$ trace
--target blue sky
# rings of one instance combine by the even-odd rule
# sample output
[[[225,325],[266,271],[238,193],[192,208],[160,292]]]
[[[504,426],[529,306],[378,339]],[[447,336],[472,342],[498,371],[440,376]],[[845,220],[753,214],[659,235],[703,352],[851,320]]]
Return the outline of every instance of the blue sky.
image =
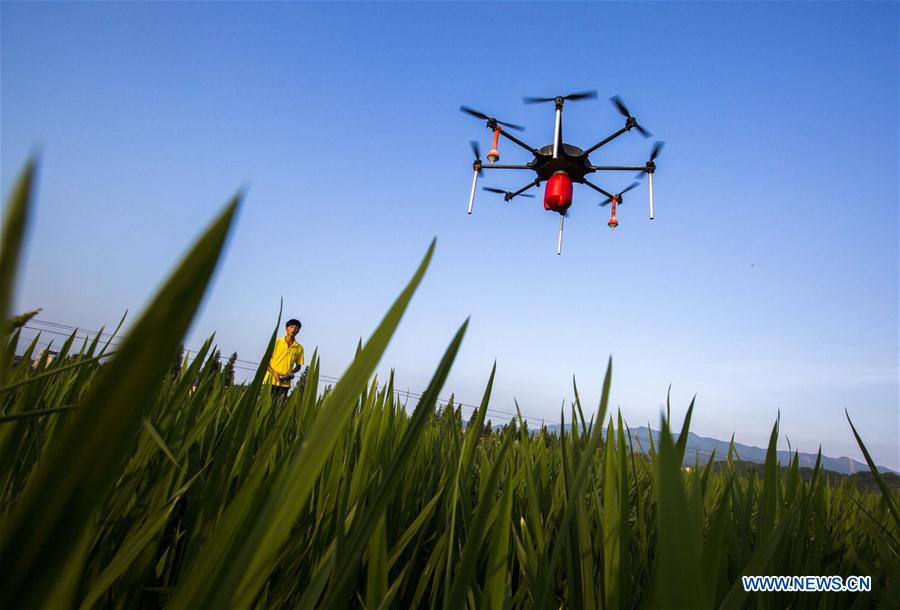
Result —
[[[445,392],[477,404],[494,359],[499,363],[492,406],[557,421],[562,400],[571,400],[573,373],[585,404],[596,405],[608,356],[614,357],[612,402],[631,425],[657,424],[671,382],[674,414],[679,420],[696,392],[694,432],[762,446],[780,409],[783,432],[797,449],[862,458],[842,412],[846,406],[879,464],[900,469],[898,350],[898,3],[891,3],[373,4],[1,4],[0,179],[4,198],[29,154],[41,151],[39,194],[16,309],[45,308],[40,319],[90,329],[114,325],[124,310],[138,311],[204,225],[240,187],[247,187],[246,199],[216,280],[186,342],[192,348],[214,331],[221,350],[251,361],[261,355],[283,296],[286,314],[303,320],[302,343],[321,352],[323,373],[338,377],[411,274],[431,239],[438,236],[436,257],[381,365],[382,378],[393,366],[400,387],[423,389],[457,326],[470,315],[470,328]],[[480,192],[471,218],[465,214],[471,177],[470,138],[489,148],[489,131],[457,109],[462,103],[528,127],[521,137],[537,147],[552,141],[553,105],[524,106],[521,96],[549,96],[596,88],[600,99],[565,106],[565,140],[585,148],[623,125],[607,97],[620,94],[643,125],[666,143],[655,178],[656,220],[648,221],[645,185],[629,194],[613,233],[594,193],[577,184],[561,258],[555,255],[557,220],[537,199],[506,203]],[[591,155],[596,164],[642,164],[653,142],[630,133]],[[495,173],[480,183],[511,189],[526,183],[528,174]],[[593,176],[608,191],[629,185],[632,174]],[[501,144],[502,163],[526,162],[526,152]]]

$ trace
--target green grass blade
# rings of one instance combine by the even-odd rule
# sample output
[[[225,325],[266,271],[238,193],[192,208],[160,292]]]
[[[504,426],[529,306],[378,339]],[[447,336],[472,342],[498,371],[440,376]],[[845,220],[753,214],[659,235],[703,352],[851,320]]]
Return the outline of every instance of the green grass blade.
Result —
[[[580,462],[571,486],[567,491],[565,507],[559,528],[559,535],[554,545],[549,563],[543,567],[540,580],[536,594],[536,606],[541,608],[548,607],[552,579],[561,555],[563,545],[561,541],[566,537],[577,505],[577,500],[581,498],[584,483],[593,460],[586,458]],[[584,452],[584,456],[594,456],[602,443],[603,435],[603,422],[608,405],[609,394],[611,386],[612,364],[612,358],[610,358],[605,376],[596,418],[592,433]],[[564,420],[560,429],[560,435],[561,443],[564,436]]]
[[[681,455],[672,440],[667,421],[663,421],[659,442],[659,451],[655,484],[658,502],[658,558],[656,568],[658,580],[657,587],[661,609],[677,610],[708,608],[710,603],[706,600],[701,561],[700,542],[703,533],[696,530],[694,516],[691,511],[682,475]]]
[[[846,409],[845,414],[851,427],[853,433],[879,489],[886,504],[898,528],[900,528],[900,513],[896,504],[895,499],[877,468],[854,425]]]
[[[624,542],[621,538],[623,516],[620,512],[621,506],[618,456],[614,442],[614,430],[611,418],[607,430],[607,440],[603,458],[603,504],[601,517],[603,541],[603,564],[605,599],[605,608],[618,608],[622,607],[621,574],[622,546]],[[621,416],[619,420],[621,429]]]
[[[160,449],[177,469],[184,472],[184,468],[175,457],[164,440],[150,420],[145,417],[142,421],[143,426]]]
[[[476,443],[482,432],[484,419],[487,411],[496,369],[496,361],[495,361],[476,416],[478,424],[477,429],[474,425],[467,431],[451,487],[450,498],[450,510],[448,531],[453,532],[456,528],[456,518],[460,498],[459,489],[461,480],[465,480],[470,476],[472,467]],[[444,578],[447,583],[452,581],[453,553],[457,550],[454,545],[447,545],[447,553]],[[443,607],[448,608],[450,589],[446,586],[443,597]],[[464,502],[464,510],[468,512],[468,502]]]
[[[740,576],[750,576],[767,574],[767,567],[780,543],[790,521],[784,519],[759,545],[744,568],[720,606],[718,610],[742,610],[749,594],[744,590]]]
[[[389,568],[392,568],[400,558],[415,535],[419,532],[426,521],[430,519],[433,515],[438,502],[443,496],[443,490],[439,490],[437,494],[426,504],[419,514],[407,528],[394,545],[389,560]]]
[[[779,489],[780,483],[777,456],[777,443],[779,424],[777,419],[771,433],[766,458],[764,470],[763,492],[760,498],[758,525],[760,539],[766,539],[774,528],[777,507],[780,499]]]
[[[11,415],[0,416],[0,424],[10,422],[37,417],[74,410],[77,405],[65,405],[63,406],[22,412]]]
[[[95,577],[90,589],[81,604],[81,610],[87,610],[93,607],[101,597],[129,567],[148,544],[156,537],[168,521],[175,506],[173,503],[163,509],[153,518],[148,520],[138,528],[133,530],[125,537],[118,552],[99,576]]]
[[[385,510],[388,502],[401,481],[407,464],[414,454],[414,449],[425,426],[432,417],[437,400],[457,354],[468,326],[467,319],[457,332],[446,351],[429,385],[424,393],[399,443],[393,459],[386,469],[385,475],[359,524],[354,524],[354,532],[347,546],[346,555],[341,561],[335,574],[331,590],[322,606],[326,608],[335,607],[339,604],[339,598],[354,573],[354,568],[377,521],[377,516]]]
[[[383,513],[378,520],[372,533],[367,542],[367,551],[368,559],[366,571],[367,575],[366,596],[366,606],[370,608],[377,608],[387,595],[389,574],[388,569],[387,546],[386,519]]]
[[[14,187],[6,207],[6,212],[3,218],[2,235],[0,242],[0,321],[5,322],[9,317],[17,276],[22,247],[27,229],[36,162],[32,159],[26,165]],[[4,385],[8,375],[10,360],[0,358],[0,385]],[[4,324],[3,336],[6,337],[12,329],[7,329]]]
[[[120,350],[119,355],[104,367],[88,396],[57,433],[47,455],[18,502],[0,547],[0,589],[13,607],[34,607],[40,605],[56,572],[66,563],[91,515],[118,474],[123,459],[132,448],[134,436],[140,428],[141,419],[169,365],[169,360],[191,321],[215,269],[238,203],[236,198],[225,209],[190,251],[153,300]]]
[[[505,458],[515,436],[510,429],[506,434],[502,445],[490,470],[485,488],[487,493],[480,498],[467,532],[467,537],[457,569],[457,572],[450,587],[450,593],[448,597],[447,607],[451,609],[465,608],[464,601],[469,593],[470,587],[475,576],[478,563],[477,559],[487,538],[487,529],[489,525],[489,515],[495,504],[494,495],[502,472],[506,467]]]
[[[6,385],[0,388],[0,394],[13,389],[63,373],[98,361],[103,358],[109,358],[117,352],[111,352],[111,353],[90,358],[80,359],[74,362],[65,365],[54,367],[53,368]]]
[[[725,546],[725,537],[727,532],[728,520],[731,516],[730,509],[730,493],[734,478],[733,474],[729,474],[722,492],[718,506],[711,519],[708,534],[704,544],[702,556],[704,581],[707,585],[707,599],[716,601],[716,594],[718,590],[719,578],[724,576],[726,562],[722,561],[724,556],[727,560],[727,550]]]
[[[303,509],[324,466],[329,459],[353,412],[359,395],[365,387],[423,276],[432,257],[435,245],[434,240],[412,278],[391,307],[369,340],[325,399],[320,412],[294,454],[279,470],[271,487],[271,495],[260,500],[252,515],[247,514],[248,507],[254,504],[252,494],[245,505],[230,506],[228,511],[235,513],[233,519],[226,519],[212,532],[206,549],[187,568],[170,602],[170,610],[210,607],[246,608],[275,565],[282,545],[287,538],[299,512]],[[252,517],[244,537],[237,538],[232,525]]]
[[[504,610],[507,589],[508,563],[510,543],[511,513],[515,487],[514,482],[518,477],[509,477],[501,493],[500,504],[492,531],[490,545],[488,549],[488,560],[484,586],[484,602],[480,606],[493,610]]]
[[[683,463],[689,434],[690,423],[696,399],[694,395],[684,419],[681,431],[676,444],[676,449],[681,461],[678,463]]]

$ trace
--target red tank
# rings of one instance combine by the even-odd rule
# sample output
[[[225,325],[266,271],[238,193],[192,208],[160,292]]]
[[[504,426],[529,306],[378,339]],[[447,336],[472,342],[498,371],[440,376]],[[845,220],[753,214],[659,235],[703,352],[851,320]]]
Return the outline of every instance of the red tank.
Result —
[[[544,204],[545,209],[563,214],[571,205],[573,192],[572,181],[564,171],[560,170],[553,174],[547,182],[545,189]]]

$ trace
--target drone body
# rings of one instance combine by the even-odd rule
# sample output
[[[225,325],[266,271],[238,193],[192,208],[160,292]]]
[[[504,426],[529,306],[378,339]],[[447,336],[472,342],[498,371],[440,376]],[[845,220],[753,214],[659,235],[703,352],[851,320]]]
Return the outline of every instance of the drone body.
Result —
[[[635,127],[645,137],[651,136],[630,114],[622,101],[615,96],[610,100],[626,118],[625,126],[613,134],[585,150],[562,141],[562,111],[565,101],[596,98],[596,90],[551,98],[524,98],[525,103],[554,102],[556,110],[556,118],[553,143],[539,148],[532,147],[510,134],[504,127],[521,131],[523,127],[501,121],[465,106],[459,110],[486,121],[487,126],[493,133],[493,145],[487,156],[490,164],[485,166],[481,161],[478,143],[471,142],[475,158],[473,165],[473,179],[469,202],[468,214],[472,213],[477,180],[484,169],[510,169],[531,170],[536,174],[533,180],[515,192],[509,192],[486,186],[484,190],[502,194],[507,202],[517,196],[533,197],[526,191],[545,182],[543,209],[560,214],[560,223],[557,254],[561,253],[563,222],[572,204],[574,183],[583,184],[607,196],[600,206],[611,204],[611,215],[607,224],[611,229],[619,225],[616,216],[617,205],[623,202],[623,194],[639,184],[634,182],[618,193],[613,194],[587,180],[585,176],[598,171],[638,171],[641,178],[649,173],[650,219],[654,218],[653,201],[653,174],[656,168],[654,161],[663,145],[662,141],[656,143],[647,162],[641,166],[594,166],[589,157],[590,153]],[[495,163],[499,160],[498,142],[501,135],[531,153],[534,159],[524,165],[499,165]]]

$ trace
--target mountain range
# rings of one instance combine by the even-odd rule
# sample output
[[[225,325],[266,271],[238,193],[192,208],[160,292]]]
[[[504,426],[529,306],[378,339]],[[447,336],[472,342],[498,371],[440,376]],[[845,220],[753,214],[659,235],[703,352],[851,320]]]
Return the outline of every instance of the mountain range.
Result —
[[[701,436],[689,432],[684,461],[685,464],[693,464],[698,458],[701,463],[707,462],[715,450],[715,461],[725,460],[728,453],[730,442]],[[822,455],[822,465],[825,470],[849,475],[859,472],[869,472],[868,465],[848,457],[830,457]],[[658,446],[659,431],[650,429],[646,426],[631,429],[631,434],[636,450],[642,453],[647,453],[651,445],[650,440],[652,435],[654,446]],[[734,443],[735,459],[747,462],[764,463],[767,449],[736,443]],[[798,457],[800,467],[814,468],[818,454],[799,452]],[[777,454],[779,465],[789,466],[794,453],[781,449]],[[547,425],[548,430],[555,433],[559,430],[559,424]],[[893,471],[886,467],[876,464],[878,471],[884,473]],[[677,432],[672,435],[677,439]]]

